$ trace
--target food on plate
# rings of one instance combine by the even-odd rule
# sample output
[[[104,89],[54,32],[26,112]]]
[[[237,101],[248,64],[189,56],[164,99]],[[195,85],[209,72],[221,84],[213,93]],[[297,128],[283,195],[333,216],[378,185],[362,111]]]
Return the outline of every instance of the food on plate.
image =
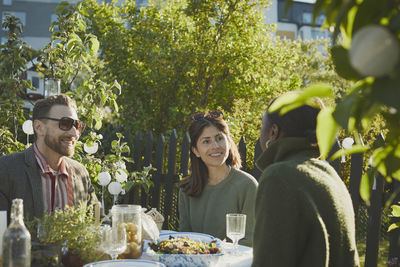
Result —
[[[149,245],[152,250],[158,254],[216,254],[221,252],[216,243],[218,240],[213,240],[210,242],[205,242],[192,240],[187,237],[176,237],[170,236],[168,240],[163,240],[158,242],[154,242]]]

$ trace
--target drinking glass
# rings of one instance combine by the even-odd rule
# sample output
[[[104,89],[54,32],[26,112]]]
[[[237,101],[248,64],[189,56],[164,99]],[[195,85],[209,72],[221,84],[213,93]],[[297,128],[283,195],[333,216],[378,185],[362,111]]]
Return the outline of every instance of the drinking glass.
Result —
[[[123,227],[110,227],[109,225],[105,225],[101,227],[100,232],[101,248],[103,251],[111,256],[112,260],[116,260],[119,254],[120,254],[126,250],[127,246],[126,241],[127,237],[125,228]]]
[[[239,240],[245,237],[245,233],[246,219],[246,215],[244,214],[226,214],[226,231],[227,237],[231,239],[233,243],[233,252],[237,254],[237,245]]]

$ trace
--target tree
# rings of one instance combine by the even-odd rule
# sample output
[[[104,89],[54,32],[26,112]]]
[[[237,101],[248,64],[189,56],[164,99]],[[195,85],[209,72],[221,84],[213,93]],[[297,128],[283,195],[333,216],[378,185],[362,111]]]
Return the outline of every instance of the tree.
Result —
[[[400,25],[399,2],[395,0],[376,1],[372,0],[356,1],[347,1],[343,0],[333,1],[316,0],[314,12],[314,20],[322,10],[326,15],[326,26],[333,26],[336,44],[331,51],[336,71],[342,77],[354,82],[353,88],[337,103],[336,107],[326,110],[320,114],[317,133],[320,148],[323,156],[327,157],[330,148],[334,141],[337,131],[342,128],[356,136],[357,145],[344,153],[350,153],[372,151],[372,167],[363,175],[360,193],[364,200],[368,201],[375,174],[379,172],[390,182],[392,178],[400,179],[400,101],[399,81],[400,77],[399,58],[399,35]],[[373,144],[362,146],[357,134],[369,132],[372,120],[380,115],[388,131],[383,142],[378,139]],[[315,87],[308,90],[302,95],[298,96],[296,105],[308,101],[309,97],[331,95],[331,91],[325,87]],[[285,103],[277,103],[276,108],[286,107]]]

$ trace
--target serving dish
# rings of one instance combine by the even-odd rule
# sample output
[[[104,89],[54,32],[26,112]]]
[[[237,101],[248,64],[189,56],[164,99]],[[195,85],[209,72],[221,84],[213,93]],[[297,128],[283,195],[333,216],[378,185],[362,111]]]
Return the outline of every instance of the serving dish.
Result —
[[[144,245],[144,256],[149,257],[153,260],[159,262],[164,263],[168,267],[176,267],[199,266],[219,266],[218,262],[219,263],[223,255],[223,251],[221,251],[216,254],[158,254],[150,248],[150,241],[146,241]],[[194,241],[200,241],[205,243],[209,243],[214,240],[216,240],[216,244],[219,249],[221,240],[215,238],[210,235],[200,233],[186,232],[177,232],[175,233],[170,233],[160,234],[158,242],[172,238],[184,238],[186,237]]]
[[[111,260],[95,262],[84,265],[83,267],[166,267],[163,263],[145,260],[144,260],[143,260],[123,259],[125,260]]]

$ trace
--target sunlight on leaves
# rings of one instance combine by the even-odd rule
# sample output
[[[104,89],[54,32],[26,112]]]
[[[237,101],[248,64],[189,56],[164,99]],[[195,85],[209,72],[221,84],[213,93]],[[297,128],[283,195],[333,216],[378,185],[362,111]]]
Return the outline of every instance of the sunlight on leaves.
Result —
[[[321,110],[317,118],[317,129],[316,133],[322,159],[326,159],[328,155],[335,140],[337,133],[339,129],[339,126],[334,119],[332,115],[334,109],[332,107],[326,108]]]

